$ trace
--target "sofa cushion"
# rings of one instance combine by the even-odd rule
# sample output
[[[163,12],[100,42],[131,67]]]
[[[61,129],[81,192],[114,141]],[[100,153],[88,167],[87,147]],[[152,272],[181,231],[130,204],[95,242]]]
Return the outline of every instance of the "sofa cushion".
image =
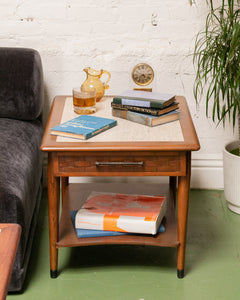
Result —
[[[22,264],[30,225],[33,213],[36,203],[36,199],[42,175],[42,155],[40,151],[40,146],[43,130],[41,122],[39,120],[33,121],[22,121],[4,118],[0,118],[0,203],[0,222],[5,223],[19,223],[22,227],[22,234],[19,246],[21,255],[21,259],[20,263]]]
[[[0,117],[23,120],[33,120],[37,118],[41,115],[43,102],[43,80],[41,59],[39,54],[36,50],[23,48],[8,48],[2,47],[0,50]]]

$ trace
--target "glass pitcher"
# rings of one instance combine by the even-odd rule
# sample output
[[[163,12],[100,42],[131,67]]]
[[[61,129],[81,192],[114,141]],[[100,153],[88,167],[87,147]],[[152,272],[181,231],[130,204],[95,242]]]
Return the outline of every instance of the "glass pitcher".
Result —
[[[82,91],[88,91],[95,87],[96,91],[96,100],[97,102],[101,100],[101,99],[104,95],[105,89],[108,89],[109,87],[108,83],[110,80],[111,76],[109,72],[105,70],[95,70],[89,67],[82,70],[85,71],[87,75],[87,76],[86,80],[83,83],[81,87]],[[108,76],[108,78],[105,84],[100,80],[100,79],[103,74],[107,74]]]

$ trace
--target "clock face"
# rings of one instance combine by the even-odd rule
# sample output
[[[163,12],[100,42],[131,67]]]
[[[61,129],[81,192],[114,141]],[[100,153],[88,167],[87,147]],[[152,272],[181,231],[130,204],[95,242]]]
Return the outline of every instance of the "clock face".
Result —
[[[139,85],[143,86],[147,85],[151,83],[154,77],[154,72],[150,65],[143,63],[139,63],[141,64],[136,65],[133,70],[132,73],[132,78],[135,83]]]

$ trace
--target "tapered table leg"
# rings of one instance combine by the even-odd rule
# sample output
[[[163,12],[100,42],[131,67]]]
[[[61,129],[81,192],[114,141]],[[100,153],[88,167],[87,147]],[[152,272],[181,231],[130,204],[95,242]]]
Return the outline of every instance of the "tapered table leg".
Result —
[[[182,176],[178,177],[178,237],[180,244],[178,248],[177,259],[177,272],[178,278],[183,278],[184,276],[185,253],[186,242],[187,224],[188,207],[189,193],[190,184],[191,162],[191,152],[187,152],[186,154],[187,158],[186,163],[186,176]]]
[[[170,176],[169,181],[170,189],[172,192],[173,197],[174,201],[174,206],[176,203],[176,189],[177,181],[177,177]]]
[[[69,183],[69,177],[61,177],[61,181],[62,195],[62,203],[64,202],[66,189]]]
[[[48,200],[49,210],[49,233],[50,255],[50,274],[51,278],[56,278],[57,276],[58,254],[58,249],[56,248],[56,244],[58,240],[59,224],[59,213],[60,191],[60,179],[59,177],[55,177],[53,171],[53,154],[49,152],[48,161]]]

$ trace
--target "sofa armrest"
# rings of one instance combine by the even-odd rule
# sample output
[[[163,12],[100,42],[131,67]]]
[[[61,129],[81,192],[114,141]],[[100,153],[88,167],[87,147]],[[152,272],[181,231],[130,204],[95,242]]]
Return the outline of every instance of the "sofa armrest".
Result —
[[[41,115],[43,107],[44,90],[42,65],[40,55],[36,50],[25,48],[10,48],[0,47],[0,117],[24,120],[33,120],[37,118]]]

